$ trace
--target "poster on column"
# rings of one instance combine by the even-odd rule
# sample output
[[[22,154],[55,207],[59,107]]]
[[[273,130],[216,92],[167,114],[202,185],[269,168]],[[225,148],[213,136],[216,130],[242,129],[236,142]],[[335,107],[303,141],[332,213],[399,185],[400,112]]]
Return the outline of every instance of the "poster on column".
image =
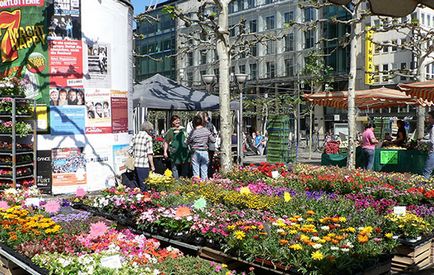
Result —
[[[122,173],[126,172],[126,168],[125,163],[128,157],[128,152],[129,146],[128,144],[125,144],[121,145],[113,145],[113,166],[114,170],[117,175],[121,175]]]
[[[51,193],[52,185],[52,154],[51,150],[38,150],[37,153],[37,185],[38,189],[39,189],[45,193]]]
[[[80,0],[53,0],[53,4],[49,6],[48,12],[50,20],[50,25],[48,28],[48,40],[81,40],[81,25],[80,4]]]
[[[86,109],[84,105],[78,105],[77,98],[82,96],[81,95],[77,97],[78,94],[84,94],[81,89],[74,89],[52,88],[50,92],[50,103],[54,103],[50,108],[50,131],[52,135],[66,135],[85,134],[85,125]]]
[[[95,88],[111,88],[111,55],[110,48],[109,44],[97,43],[87,44],[87,67],[86,82],[88,87]]]
[[[128,132],[128,91],[114,91],[114,89],[111,93],[111,101],[112,123],[112,132],[117,133]]]
[[[87,146],[85,149],[86,160],[87,176],[88,189],[93,190],[100,190],[105,188],[115,186],[115,174],[113,169],[111,166],[111,159],[112,159],[110,147],[99,147]]]
[[[47,27],[47,21],[45,17],[45,0],[24,1],[22,0],[8,1],[1,0],[0,3],[0,78],[5,77],[20,77],[26,97],[35,99],[40,103],[46,103],[48,99],[48,85],[47,87],[49,68],[48,64]]]
[[[77,148],[58,148],[52,149],[52,187],[59,187],[79,185],[86,184],[86,161],[82,146]]]
[[[87,116],[86,117],[86,134],[97,134],[110,133],[112,132],[111,121],[111,91],[108,89],[86,89],[85,91]]]
[[[83,87],[83,71],[82,42],[78,40],[53,40],[49,42],[49,54],[50,76],[50,85],[66,87],[64,86],[79,87]]]

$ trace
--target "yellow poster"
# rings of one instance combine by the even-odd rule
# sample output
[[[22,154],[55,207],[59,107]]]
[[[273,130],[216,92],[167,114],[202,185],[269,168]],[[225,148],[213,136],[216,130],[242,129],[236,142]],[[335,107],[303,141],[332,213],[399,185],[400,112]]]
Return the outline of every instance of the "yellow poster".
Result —
[[[369,85],[373,84],[373,81],[375,72],[373,59],[374,49],[374,43],[372,42],[374,31],[372,30],[368,27],[366,27],[365,30],[365,36],[366,34],[365,41],[365,69],[366,67],[365,76],[365,84]]]
[[[37,132],[47,132],[48,130],[48,117],[47,106],[43,105],[44,106],[38,106],[40,105],[36,106],[36,112],[37,128]]]

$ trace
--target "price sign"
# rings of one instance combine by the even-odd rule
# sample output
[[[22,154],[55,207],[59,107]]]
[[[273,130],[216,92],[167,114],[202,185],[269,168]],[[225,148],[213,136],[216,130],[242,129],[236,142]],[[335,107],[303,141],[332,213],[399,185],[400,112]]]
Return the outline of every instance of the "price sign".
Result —
[[[381,151],[380,154],[380,164],[394,164],[394,165],[398,164],[398,151]]]

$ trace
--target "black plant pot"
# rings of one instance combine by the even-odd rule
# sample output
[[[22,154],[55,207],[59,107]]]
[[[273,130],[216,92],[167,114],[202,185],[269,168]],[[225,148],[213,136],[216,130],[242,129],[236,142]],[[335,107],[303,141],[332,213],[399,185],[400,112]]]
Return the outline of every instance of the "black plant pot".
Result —
[[[200,236],[195,236],[197,237],[192,238],[191,242],[195,245],[198,246],[203,246],[204,242],[205,244],[205,240],[204,238]]]
[[[219,242],[218,244],[215,240],[211,239],[207,239],[205,243],[205,247],[206,246],[210,248],[218,250],[220,247]]]

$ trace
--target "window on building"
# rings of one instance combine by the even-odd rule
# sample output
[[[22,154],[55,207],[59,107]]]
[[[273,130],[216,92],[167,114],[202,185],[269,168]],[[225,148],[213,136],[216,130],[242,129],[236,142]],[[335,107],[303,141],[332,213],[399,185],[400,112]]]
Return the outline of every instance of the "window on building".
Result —
[[[217,61],[219,59],[218,56],[217,50],[215,50],[213,51],[214,61]]]
[[[425,15],[423,12],[421,15],[421,24],[424,25],[425,25]]]
[[[250,9],[256,7],[256,0],[247,0],[248,8]]]
[[[189,87],[193,86],[193,73],[191,72],[187,72],[187,80],[188,86],[191,86]]]
[[[294,13],[295,12],[292,11],[284,13],[284,23],[287,24],[288,24],[294,20]]]
[[[200,78],[202,82],[202,77],[207,74],[206,70],[201,70],[200,73]]]
[[[430,26],[431,22],[431,16],[429,15],[427,15],[427,26]]]
[[[405,17],[401,17],[401,23],[406,23],[408,19],[406,15]]]
[[[249,32],[252,33],[256,33],[257,31],[257,20],[250,20],[249,23]]]
[[[266,74],[267,78],[274,78],[275,76],[275,66],[274,62],[267,62],[266,65]]]
[[[232,37],[236,35],[236,27],[235,29],[234,25],[230,25],[229,28],[229,36]]]
[[[416,11],[415,13],[414,11],[411,15],[411,21],[415,21],[418,20],[417,15]]]
[[[233,1],[229,3],[228,8],[228,12],[230,13],[234,13],[235,11],[234,6],[234,2]]]
[[[201,50],[200,53],[200,63],[203,64],[207,64],[207,51],[205,50]]]
[[[237,0],[238,11],[243,11],[244,9],[244,0]]]
[[[246,72],[246,66],[244,65],[239,65],[239,74],[245,74]]]
[[[216,78],[217,83],[218,82],[219,76],[219,70],[220,69],[216,68],[212,71],[214,71],[214,74]]]
[[[309,30],[304,32],[305,36],[305,48],[310,48],[314,46],[314,32],[313,30]]]
[[[314,15],[314,8],[311,7],[309,8],[304,9],[304,18],[305,22],[308,22],[313,21],[315,16]]]
[[[187,61],[187,66],[194,66],[193,52],[188,52],[187,54],[187,58],[188,62]]]
[[[257,55],[257,44],[253,45],[250,47],[250,55],[256,57]]]
[[[382,67],[382,81],[385,82],[389,81],[389,65],[387,64],[383,64]]]
[[[382,47],[382,52],[384,53],[388,53],[389,51],[389,46],[385,45],[383,46]],[[384,43],[389,43],[387,41]]]
[[[250,80],[256,80],[257,78],[257,64],[255,63],[256,64],[251,64],[249,65],[250,73],[249,78],[250,76]]]
[[[290,58],[285,60],[285,75],[289,77],[292,76],[293,76],[294,72],[293,67],[294,69],[294,62],[292,58]]]
[[[269,16],[267,17],[266,18],[266,30],[270,30],[275,28],[275,17],[273,16]]]
[[[374,77],[373,82],[375,83],[379,83],[380,81],[379,70],[379,66],[377,65],[375,66],[374,67]]]
[[[400,73],[402,74],[406,74],[404,75],[408,74],[407,69],[407,63],[403,62],[405,63],[401,63],[400,68]],[[400,80],[402,81],[406,81],[407,79],[408,78],[404,76],[400,76]]]
[[[380,25],[380,20],[376,19],[375,21],[374,19],[374,25],[375,27],[379,27]]]
[[[266,54],[275,54],[276,52],[276,48],[275,50],[276,46],[274,45],[276,45],[275,41],[269,40],[268,42],[267,40],[266,50]]]
[[[391,43],[392,44],[391,48],[392,52],[396,52],[397,50],[398,41],[396,40],[392,40]]]
[[[265,0],[265,4],[270,4],[274,2],[274,0]]]
[[[400,45],[403,46],[404,44],[404,47],[406,43],[406,39],[404,38],[400,40]]]

